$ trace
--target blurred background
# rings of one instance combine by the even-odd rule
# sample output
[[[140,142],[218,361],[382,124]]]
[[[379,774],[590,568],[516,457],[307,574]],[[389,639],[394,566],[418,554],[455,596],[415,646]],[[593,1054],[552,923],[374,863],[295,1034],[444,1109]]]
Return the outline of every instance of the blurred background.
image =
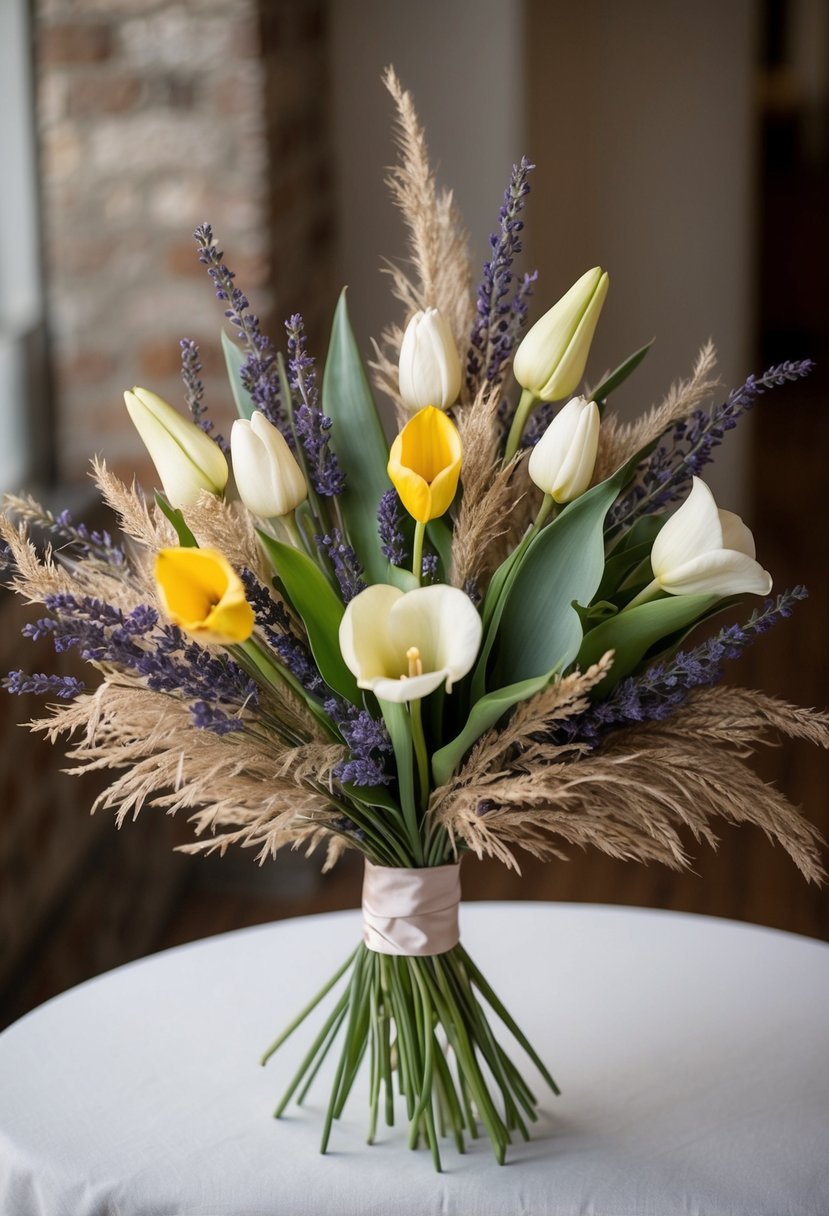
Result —
[[[612,285],[588,368],[593,379],[655,335],[657,344],[617,404],[634,414],[660,398],[710,335],[717,342],[725,390],[775,362],[811,356],[819,365],[808,382],[776,390],[730,435],[711,479],[720,504],[745,515],[778,589],[805,581],[811,598],[743,660],[728,677],[802,704],[826,707],[829,666],[829,522],[825,452],[829,452],[829,242],[829,0],[641,0],[511,0],[185,0],[0,0],[0,490],[31,489],[49,505],[101,523],[86,471],[92,451],[151,490],[154,478],[122,406],[122,391],[137,382],[180,404],[178,339],[199,341],[211,417],[225,430],[232,416],[219,356],[220,310],[189,238],[195,224],[210,220],[238,280],[277,341],[284,317],[301,310],[321,361],[338,289],[347,282],[357,335],[365,352],[390,315],[381,259],[404,257],[404,236],[382,182],[394,153],[381,69],[391,62],[417,101],[441,184],[453,187],[469,228],[473,267],[483,265],[511,166],[524,152],[537,164],[527,211],[524,269],[538,268],[536,316],[592,264],[608,268]],[[294,854],[261,869],[247,853],[217,861],[176,854],[189,828],[150,810],[116,833],[109,815],[89,816],[97,783],[64,776],[62,753],[15,725],[41,713],[41,704],[0,694],[0,1026],[72,983],[152,950],[240,925],[359,903],[360,866],[347,858],[329,876]],[[521,881],[493,863],[464,863],[466,897],[560,899],[647,905],[734,917],[829,939],[829,904],[759,832],[724,828],[719,852],[697,850],[694,871],[683,876],[579,853],[566,863],[526,865]],[[788,743],[757,757],[757,767],[829,835],[829,761],[810,748]],[[27,613],[0,587],[0,669],[50,670],[57,662],[48,645],[20,641]]]

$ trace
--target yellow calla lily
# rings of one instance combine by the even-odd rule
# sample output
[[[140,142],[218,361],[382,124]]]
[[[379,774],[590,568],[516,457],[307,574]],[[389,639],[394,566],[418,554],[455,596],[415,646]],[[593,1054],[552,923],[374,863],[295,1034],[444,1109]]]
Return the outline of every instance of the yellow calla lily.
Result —
[[[387,472],[405,508],[421,525],[444,514],[451,504],[456,494],[461,464],[461,441],[457,429],[451,420],[442,410],[429,406],[416,413],[395,439],[390,450]]]
[[[165,611],[172,622],[200,642],[226,645],[244,642],[252,634],[255,614],[246,599],[243,584],[226,558],[217,550],[194,548],[167,548],[156,554],[155,575],[159,597]]]

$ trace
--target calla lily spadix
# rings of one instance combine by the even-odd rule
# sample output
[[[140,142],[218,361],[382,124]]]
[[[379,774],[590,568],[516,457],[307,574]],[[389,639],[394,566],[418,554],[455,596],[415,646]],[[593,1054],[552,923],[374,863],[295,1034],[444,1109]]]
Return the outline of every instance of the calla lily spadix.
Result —
[[[400,348],[399,367],[399,387],[402,400],[411,413],[431,405],[443,410],[457,402],[461,381],[461,368],[459,355],[446,320],[437,308],[429,308],[415,313],[407,325]]]
[[[451,419],[439,409],[430,406],[416,413],[394,440],[390,450],[387,471],[405,508],[416,521],[423,524],[444,514],[448,509],[456,494],[461,465],[461,443],[458,431]]]
[[[672,595],[712,593],[724,597],[740,593],[769,594],[773,579],[755,559],[755,546],[751,532],[736,514],[718,509],[712,493],[703,481],[695,477],[689,497],[665,524],[653,544],[651,562],[657,588]]]
[[[339,640],[342,656],[361,688],[370,689],[379,699],[400,703],[425,697],[442,685],[450,692],[454,683],[469,672],[477,656],[482,636],[482,622],[477,610],[464,592],[448,585],[436,584],[404,592],[392,585],[374,584],[349,601],[340,625]]]
[[[245,642],[252,633],[255,620],[253,611],[245,596],[244,586],[232,566],[220,552],[205,548],[169,548],[160,550],[156,555],[155,576],[159,598],[166,613],[173,623],[200,642],[228,645]]]
[[[194,423],[186,418],[155,393],[138,387],[124,393],[127,410],[152,459],[170,505],[176,508],[185,508],[194,504],[202,490],[221,496],[227,483],[229,472],[227,462],[218,444]]]

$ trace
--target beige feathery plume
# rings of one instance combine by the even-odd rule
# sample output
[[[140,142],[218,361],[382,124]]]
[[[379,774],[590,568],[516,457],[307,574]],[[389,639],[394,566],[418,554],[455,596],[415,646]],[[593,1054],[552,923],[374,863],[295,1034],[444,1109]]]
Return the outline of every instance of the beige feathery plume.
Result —
[[[819,850],[820,836],[777,789],[764,783],[744,761],[753,744],[762,742],[770,729],[829,746],[829,715],[791,707],[759,693],[721,687],[696,691],[670,719],[612,733],[601,747],[573,759],[572,746],[538,742],[533,753],[487,773],[477,768],[474,779],[452,790],[435,812],[452,837],[480,856],[489,853],[514,866],[513,850],[520,847],[539,857],[562,856],[561,843],[595,847],[614,857],[644,861],[656,860],[676,869],[690,864],[681,833],[717,846],[711,822],[716,816],[734,823],[752,823],[781,845],[809,881],[822,882],[825,876]]]
[[[116,809],[118,826],[148,805],[165,808],[170,814],[186,810],[198,836],[210,833],[208,838],[184,847],[186,851],[225,851],[231,842],[260,849],[260,859],[273,854],[279,847],[331,837],[325,826],[337,818],[326,789],[334,767],[345,755],[342,746],[314,742],[281,751],[272,737],[245,733],[222,736],[193,728],[186,702],[114,679],[69,704],[56,707],[51,717],[30,725],[45,734],[54,742],[61,734],[73,736],[70,773],[78,774],[92,770],[121,770],[92,808]]]
[[[67,570],[57,564],[54,560],[51,547],[47,547],[42,558],[28,537],[25,522],[17,526],[8,515],[0,512],[0,538],[9,547],[16,569],[10,584],[13,590],[30,603],[42,603],[47,596],[77,591],[77,585]],[[7,498],[5,502],[9,511],[14,511],[14,500]]]
[[[217,549],[238,569],[249,569],[262,581],[269,585],[271,576],[267,568],[256,534],[252,515],[238,502],[229,503],[206,491],[202,491],[195,504],[185,509],[183,513],[188,525],[201,546]]]
[[[462,358],[466,351],[474,306],[471,293],[471,278],[466,235],[451,191],[438,189],[429,161],[425,135],[416,113],[411,94],[403,89],[394,70],[390,67],[384,72],[383,81],[397,107],[396,129],[400,162],[389,170],[387,181],[393,200],[402,212],[408,230],[411,270],[408,274],[400,267],[388,267],[394,295],[406,306],[406,322],[415,311],[436,306],[444,316]],[[397,364],[403,329],[393,324],[385,330],[372,367],[377,385],[393,399],[401,419],[407,420],[407,414],[399,398]]]
[[[175,531],[163,514],[155,508],[150,512],[143,495],[134,482],[130,488],[107,469],[106,462],[95,456],[92,461],[93,477],[104,499],[117,515],[122,531],[150,552],[155,553],[158,549],[179,543]]]
[[[525,455],[521,452],[507,465],[503,467],[497,450],[499,431],[497,425],[499,394],[488,392],[484,385],[470,405],[457,411],[457,423],[463,453],[462,468],[463,493],[453,531],[451,583],[462,588],[471,580],[483,581],[498,565],[503,544],[499,544],[509,529],[511,520],[524,491],[517,470]]]
[[[593,479],[594,484],[605,480],[639,451],[657,439],[675,424],[685,418],[705,400],[720,382],[715,374],[716,362],[716,350],[710,340],[701,348],[691,375],[687,380],[674,383],[663,401],[632,423],[621,423],[612,415],[605,417],[601,427],[599,449]]]

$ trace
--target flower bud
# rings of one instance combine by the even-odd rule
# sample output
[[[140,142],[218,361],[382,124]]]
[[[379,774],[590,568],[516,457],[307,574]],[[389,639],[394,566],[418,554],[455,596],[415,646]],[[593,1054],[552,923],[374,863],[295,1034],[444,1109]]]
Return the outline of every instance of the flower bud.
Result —
[[[672,595],[709,593],[725,597],[741,593],[768,594],[772,586],[771,576],[755,559],[755,546],[751,532],[736,514],[718,509],[710,489],[695,476],[689,497],[665,523],[654,541],[651,556],[652,569],[659,589]]]
[[[571,399],[557,414],[531,452],[528,464],[528,473],[533,482],[559,504],[568,503],[586,491],[590,484],[597,455],[600,426],[600,414],[596,403],[579,396]]]
[[[307,498],[307,486],[304,476],[283,435],[260,411],[254,411],[250,420],[239,419],[234,422],[231,432],[232,461],[237,489],[244,504],[252,513],[262,518],[284,516],[295,510]]]
[[[550,402],[560,400],[572,394],[581,381],[598,319],[608,290],[609,276],[597,267],[584,274],[556,304],[532,326],[516,350],[513,363],[513,372],[518,383],[539,399]]]
[[[415,312],[407,327],[401,345],[399,363],[399,386],[401,398],[412,414],[430,405],[444,410],[456,402],[460,391],[461,369],[459,356],[447,323],[437,308]]]
[[[175,508],[184,508],[192,505],[203,490],[220,496],[227,482],[229,473],[227,462],[219,446],[193,422],[185,418],[159,396],[148,390],[137,387],[124,393],[127,410],[155,466],[170,505]]]

